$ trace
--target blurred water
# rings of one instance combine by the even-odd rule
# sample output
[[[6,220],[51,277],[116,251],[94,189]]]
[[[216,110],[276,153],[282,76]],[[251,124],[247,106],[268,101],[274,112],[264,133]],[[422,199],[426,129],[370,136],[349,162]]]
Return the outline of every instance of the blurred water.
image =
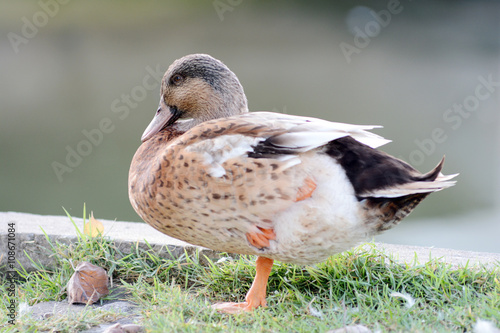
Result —
[[[500,5],[495,1],[433,2],[401,2],[389,19],[382,11],[392,12],[385,2],[317,3],[316,8],[301,2],[235,2],[223,11],[212,3],[137,1],[103,3],[95,1],[59,3],[47,0],[47,4],[57,4],[45,10],[38,2],[2,2],[0,14],[0,62],[1,78],[0,101],[1,211],[19,211],[44,214],[63,214],[62,207],[79,217],[84,202],[100,218],[139,221],[127,198],[127,177],[130,161],[140,142],[140,136],[156,110],[159,91],[156,73],[164,71],[173,60],[186,54],[198,52],[208,53],[224,61],[239,77],[245,88],[251,110],[271,110],[352,123],[385,125],[377,133],[395,141],[382,149],[411,162],[422,171],[430,170],[446,153],[445,173],[461,172],[457,187],[430,196],[400,227],[381,238],[388,241],[500,252],[500,243],[491,237],[493,231],[497,232],[500,218],[495,212],[500,202],[500,132],[498,87],[493,85],[491,92],[468,111],[455,111],[454,104],[472,103],[481,80],[499,81]],[[352,30],[357,26],[363,31],[368,23],[367,37],[358,48]],[[346,58],[342,44],[357,48]],[[378,21],[369,9],[375,12],[387,21]],[[429,228],[438,232],[438,237],[429,237]]]

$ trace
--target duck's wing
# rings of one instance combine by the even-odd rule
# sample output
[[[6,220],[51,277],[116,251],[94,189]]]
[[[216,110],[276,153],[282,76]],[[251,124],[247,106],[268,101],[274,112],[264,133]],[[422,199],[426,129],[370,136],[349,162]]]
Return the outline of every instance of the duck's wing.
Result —
[[[247,114],[205,122],[191,129],[177,140],[174,144],[184,147],[185,152],[197,154],[201,157],[202,164],[206,167],[206,172],[217,179],[226,175],[226,169],[222,166],[231,160],[240,158],[251,163],[247,158],[265,158],[274,160],[278,165],[277,169],[282,171],[300,163],[299,154],[324,146],[331,142],[344,137],[350,137],[361,144],[376,148],[391,141],[367,131],[382,126],[368,126],[339,123],[313,118],[265,112],[253,112]]]

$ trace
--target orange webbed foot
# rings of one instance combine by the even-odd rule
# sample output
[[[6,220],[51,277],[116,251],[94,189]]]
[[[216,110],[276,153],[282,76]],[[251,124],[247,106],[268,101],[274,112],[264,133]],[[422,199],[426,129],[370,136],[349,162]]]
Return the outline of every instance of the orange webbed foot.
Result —
[[[275,260],[263,257],[258,257],[256,263],[256,275],[251,287],[245,298],[247,302],[237,303],[230,302],[222,303],[218,303],[211,306],[217,310],[217,311],[232,314],[244,312],[249,312],[260,306],[267,307],[266,296],[267,283],[274,261]]]
[[[258,307],[257,305],[250,304],[247,302],[235,303],[237,302],[225,302],[221,303],[217,303],[211,306],[219,312],[231,314],[236,314],[244,312],[250,312],[254,310],[254,309]],[[267,307],[264,303],[263,307]]]

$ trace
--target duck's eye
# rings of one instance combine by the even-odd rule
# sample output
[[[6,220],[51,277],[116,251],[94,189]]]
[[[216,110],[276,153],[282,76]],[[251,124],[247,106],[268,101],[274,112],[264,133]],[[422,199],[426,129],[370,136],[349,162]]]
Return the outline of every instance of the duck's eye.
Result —
[[[175,75],[171,78],[171,82],[176,85],[179,85],[184,79],[183,75],[177,74]]]

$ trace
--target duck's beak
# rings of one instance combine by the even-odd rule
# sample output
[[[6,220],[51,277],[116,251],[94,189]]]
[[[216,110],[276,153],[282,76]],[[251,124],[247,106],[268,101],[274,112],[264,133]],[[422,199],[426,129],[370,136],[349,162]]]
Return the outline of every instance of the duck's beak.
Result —
[[[181,113],[174,107],[163,107],[160,105],[153,119],[144,132],[141,138],[141,141],[144,142],[146,141],[165,127],[172,124],[180,117]]]

